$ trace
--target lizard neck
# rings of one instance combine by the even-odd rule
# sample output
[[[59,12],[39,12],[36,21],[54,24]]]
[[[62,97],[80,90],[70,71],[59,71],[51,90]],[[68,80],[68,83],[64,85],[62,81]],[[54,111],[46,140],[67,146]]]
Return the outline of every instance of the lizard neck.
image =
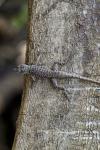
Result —
[[[27,74],[31,74],[31,68],[33,67],[29,66],[27,68],[27,72],[26,70]]]

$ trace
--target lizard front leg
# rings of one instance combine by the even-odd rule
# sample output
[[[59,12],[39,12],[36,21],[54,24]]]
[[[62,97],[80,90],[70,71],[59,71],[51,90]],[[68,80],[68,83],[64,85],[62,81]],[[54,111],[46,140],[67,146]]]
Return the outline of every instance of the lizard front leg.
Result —
[[[37,78],[36,76],[31,76],[31,89],[32,89],[35,82],[36,82]]]

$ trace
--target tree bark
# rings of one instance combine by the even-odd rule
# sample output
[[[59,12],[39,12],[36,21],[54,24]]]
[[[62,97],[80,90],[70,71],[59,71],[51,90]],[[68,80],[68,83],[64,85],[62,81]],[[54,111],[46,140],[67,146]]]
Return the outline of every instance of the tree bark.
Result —
[[[92,149],[96,150],[100,148],[99,141],[100,143],[100,133],[99,135],[100,127],[99,118],[100,114],[99,109],[99,102],[100,98],[99,91],[96,84],[84,82],[77,80],[69,79],[71,80],[65,79],[59,82],[59,84],[63,84],[69,92],[68,96],[70,100],[62,93],[64,92],[53,88],[48,79],[37,79],[32,89],[31,88],[31,81],[29,77],[26,77],[25,83],[25,87],[23,95],[22,103],[17,124],[17,129],[15,138],[12,150],[84,150],[84,149],[88,150]],[[98,39],[97,32],[97,21],[95,15],[95,0],[53,0],[29,0],[29,17],[28,40],[28,49],[26,55],[26,63],[30,64],[34,63],[46,65],[50,69],[54,62],[65,62],[65,65],[58,69],[68,72],[73,73],[85,76],[95,79],[99,80],[100,70],[100,60]]]

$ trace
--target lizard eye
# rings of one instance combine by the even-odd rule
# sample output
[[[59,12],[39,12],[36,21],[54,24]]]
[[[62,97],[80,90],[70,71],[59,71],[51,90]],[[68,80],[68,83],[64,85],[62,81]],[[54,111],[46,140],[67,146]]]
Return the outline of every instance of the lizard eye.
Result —
[[[24,71],[25,69],[24,65],[21,65],[20,67],[21,71]]]
[[[22,73],[21,72],[23,73],[25,70],[25,66],[23,64],[21,65],[20,65],[15,68],[14,67],[14,71]]]

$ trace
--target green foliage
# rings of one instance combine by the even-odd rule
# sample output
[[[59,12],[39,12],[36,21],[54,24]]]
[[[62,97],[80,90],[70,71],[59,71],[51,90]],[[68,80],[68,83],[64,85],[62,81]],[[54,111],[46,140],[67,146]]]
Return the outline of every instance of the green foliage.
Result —
[[[27,19],[27,6],[28,5],[24,4],[19,14],[11,20],[12,25],[18,29],[19,29],[26,23]]]

